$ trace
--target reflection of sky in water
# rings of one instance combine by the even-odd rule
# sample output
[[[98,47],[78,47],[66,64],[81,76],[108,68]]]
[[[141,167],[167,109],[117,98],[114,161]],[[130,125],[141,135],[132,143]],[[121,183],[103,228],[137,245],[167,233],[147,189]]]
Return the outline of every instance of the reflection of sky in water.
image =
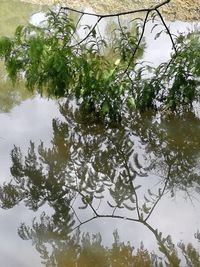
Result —
[[[23,149],[26,149],[29,144],[30,140],[34,141],[38,144],[40,140],[44,140],[46,143],[50,140],[52,132],[52,125],[51,125],[53,117],[59,117],[59,112],[57,107],[54,101],[42,99],[40,97],[36,97],[32,100],[28,100],[24,102],[19,106],[15,107],[10,113],[6,114],[0,114],[1,127],[0,128],[0,147],[1,153],[0,158],[3,167],[0,171],[1,177],[7,174],[8,163],[7,162],[10,157],[10,152],[14,145],[19,146]]]
[[[0,130],[0,167],[0,179],[1,183],[7,179],[10,180],[9,169],[11,162],[10,157],[10,153],[14,145],[20,146],[25,153],[31,139],[38,144],[42,139],[48,147],[52,134],[52,119],[59,116],[58,108],[54,101],[42,99],[40,97],[36,97],[32,100],[28,100],[24,102],[19,106],[14,108],[9,114],[0,114],[0,121],[1,125]],[[31,223],[33,216],[33,212],[27,210],[27,208],[19,206],[9,210],[0,210],[1,215],[0,226],[0,234],[1,238],[0,249],[1,266],[10,267],[10,266],[21,267],[27,267],[40,266],[40,261],[35,250],[31,247],[31,242],[26,242],[19,238],[17,231],[17,227],[24,221]]]
[[[161,27],[159,26],[155,28],[154,29],[152,33],[151,32],[153,26],[150,22],[147,26],[146,30],[145,39],[147,43],[147,49],[145,52],[144,56],[144,60],[152,63],[157,66],[161,63],[166,61],[169,60],[169,57],[172,50],[172,45],[169,36],[164,33],[161,34],[160,37],[155,40],[155,35],[162,30],[166,31],[163,25]],[[189,31],[196,29],[200,29],[200,24],[185,22],[177,21],[175,22],[168,22],[167,24],[169,27],[170,31],[172,34],[177,35],[177,33],[181,33],[191,30]]]
[[[173,200],[172,200],[169,194],[168,194],[161,199],[148,220],[149,224],[163,233],[163,237],[168,235],[172,235],[172,239],[175,245],[181,241],[187,243],[191,242],[194,243],[196,248],[200,247],[198,242],[194,240],[194,234],[199,228],[199,219],[200,209],[199,205],[200,197],[196,194],[192,199],[192,203],[189,199],[185,199],[184,193],[178,192]],[[123,241],[130,241],[135,246],[139,245],[141,241],[142,241],[147,249],[157,252],[158,250],[157,244],[154,236],[147,228],[140,223],[135,222],[131,222],[115,219],[104,219],[100,218],[81,226],[81,230],[91,232],[100,232],[106,245],[111,245],[113,241],[112,234],[115,229],[118,229],[120,237]],[[91,210],[84,210],[81,218],[91,218]],[[101,205],[100,214],[109,214],[107,205]],[[125,210],[124,216],[131,217],[131,211]],[[152,181],[151,177],[148,177],[149,188],[152,188]]]
[[[10,266],[21,267],[27,267],[40,266],[40,261],[38,257],[37,253],[33,248],[30,242],[26,242],[19,238],[17,231],[17,226],[29,216],[29,219],[33,217],[33,213],[27,211],[27,209],[18,206],[10,210],[1,210],[0,231],[1,240],[0,247],[1,266],[10,267]],[[30,223],[30,219],[28,220]]]
[[[0,179],[1,183],[9,178],[10,156],[10,152],[14,145],[22,147],[22,151],[26,151],[30,140],[34,141],[38,145],[40,140],[44,141],[45,146],[49,146],[52,135],[52,119],[60,116],[57,105],[52,101],[36,97],[32,100],[28,100],[24,102],[19,106],[14,108],[9,114],[0,114],[0,152],[0,161],[1,165],[0,174]],[[191,205],[190,199],[186,201],[181,193],[177,193],[175,200],[171,201],[170,197],[167,195],[160,201],[149,220],[151,224],[165,235],[171,234],[175,244],[182,240],[187,243],[193,241],[194,232],[200,227],[199,222],[199,215],[200,211],[198,198],[193,200],[194,205]],[[20,206],[18,206],[13,209],[7,211],[1,209],[0,232],[1,239],[0,250],[1,265],[7,267],[7,266],[24,267],[40,266],[40,261],[37,257],[34,249],[32,249],[30,241],[24,241],[19,238],[17,234],[17,228],[22,220],[30,224],[33,213]],[[97,232],[101,232],[105,245],[110,245],[113,240],[112,234],[117,227],[121,240],[130,241],[137,246],[143,240],[145,247],[151,250],[157,250],[156,241],[152,234],[139,223],[130,222],[114,219],[98,219],[81,227],[81,231]],[[145,60],[152,62],[157,65],[162,61],[168,59],[171,49],[171,45],[170,40],[163,35],[158,39],[154,41],[154,35],[150,33],[151,28],[149,24],[146,35],[146,39],[148,46],[148,50],[145,54]],[[184,31],[189,25],[188,23],[176,22],[170,24],[171,29],[174,33],[178,31]],[[152,181],[151,177],[147,177],[146,184],[152,187]],[[84,216],[87,216],[88,211],[84,210]],[[101,208],[102,213],[107,206]]]

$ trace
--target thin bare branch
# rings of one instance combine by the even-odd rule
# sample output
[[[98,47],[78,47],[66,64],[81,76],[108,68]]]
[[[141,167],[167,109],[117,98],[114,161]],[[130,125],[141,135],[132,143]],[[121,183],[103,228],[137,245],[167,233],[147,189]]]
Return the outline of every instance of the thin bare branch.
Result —
[[[170,1],[171,0],[167,0],[163,2],[152,7],[148,8],[139,9],[121,12],[114,13],[108,14],[100,14],[82,11],[73,8],[67,7],[61,7],[62,10],[75,12],[81,15],[80,18],[81,18],[85,15],[89,16],[93,16],[98,18],[96,23],[94,24],[92,28],[88,33],[81,41],[77,43],[72,45],[72,47],[77,46],[86,41],[98,25],[101,20],[107,18],[117,17],[120,28],[122,31],[122,28],[120,22],[120,17],[122,16],[134,14],[139,13],[146,13],[145,19],[144,22],[142,29],[141,36],[136,47],[133,52],[133,55],[130,60],[126,70],[127,71],[131,65],[132,59],[134,59],[136,53],[139,47],[141,42],[144,35],[145,27],[148,20],[148,17],[151,12],[156,11],[158,14],[169,35],[172,42],[173,47],[176,51],[175,43],[174,42],[171,34],[159,10],[161,7],[169,3]],[[79,19],[78,24],[80,21]]]
[[[122,16],[127,15],[138,13],[145,12],[149,12],[154,11],[167,4],[170,3],[171,0],[167,0],[163,2],[154,6],[153,7],[140,9],[128,11],[120,12],[109,14],[99,14],[87,12],[81,11],[73,8],[67,7],[62,7],[62,9],[75,12],[81,14],[86,15],[93,16],[101,18],[106,18]]]
[[[144,36],[146,26],[150,12],[151,11],[148,11],[145,17],[141,33],[140,37],[136,46],[131,57],[129,61],[129,63],[126,68],[124,72],[125,75],[126,73],[130,67],[132,62],[133,62],[134,59],[140,45]]]
[[[162,190],[162,191],[157,199],[154,204],[149,213],[145,219],[144,221],[146,222],[149,218],[153,212],[158,203],[164,194],[165,192],[170,178],[172,165],[170,165],[168,171],[167,176],[165,181],[164,186]]]
[[[99,17],[97,21],[92,28],[81,41],[71,46],[71,47],[75,47],[78,46],[88,39],[95,29],[99,23],[101,21],[102,17]]]
[[[157,7],[155,10],[158,14],[163,24],[166,29],[167,33],[169,36],[172,43],[173,48],[176,53],[177,53],[176,45],[175,44],[171,33],[168,26],[166,24],[165,19],[164,21],[163,17]]]
[[[94,220],[98,218],[103,218],[118,219],[129,221],[136,222],[142,222],[138,219],[135,219],[130,217],[126,217],[117,215],[111,215],[113,214],[104,215],[98,214],[82,222],[72,229],[72,231],[73,231],[79,228],[83,225]]]

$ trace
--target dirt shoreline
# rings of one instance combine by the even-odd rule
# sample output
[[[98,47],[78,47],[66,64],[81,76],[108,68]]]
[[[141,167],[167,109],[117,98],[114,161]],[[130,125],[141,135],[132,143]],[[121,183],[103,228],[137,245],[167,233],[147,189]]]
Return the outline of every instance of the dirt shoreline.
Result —
[[[119,1],[113,0],[106,1],[104,0],[60,0],[62,1],[56,0],[21,0],[22,2],[26,2],[43,5],[43,4],[47,5],[51,5],[55,4],[60,3],[69,7],[75,8],[80,10],[86,7],[91,8],[98,13],[110,13],[133,10],[138,9],[151,7],[163,2],[162,0],[117,0]],[[194,21],[200,20],[200,0],[171,0],[169,4],[167,4],[161,9],[162,13],[167,19],[171,20]]]

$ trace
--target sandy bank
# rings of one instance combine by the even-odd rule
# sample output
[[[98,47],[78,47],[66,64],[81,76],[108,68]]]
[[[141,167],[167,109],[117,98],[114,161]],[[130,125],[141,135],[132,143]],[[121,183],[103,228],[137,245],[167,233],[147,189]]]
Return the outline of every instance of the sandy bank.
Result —
[[[160,0],[117,0],[119,1],[113,0],[107,0],[109,1],[101,0],[60,0],[62,1],[56,0],[20,0],[23,2],[28,2],[38,4],[44,4],[51,5],[59,2],[73,8],[81,9],[85,7],[89,7],[100,13],[111,13],[121,11],[125,11],[143,8],[147,8],[153,5],[156,5],[164,1]],[[171,20],[200,20],[200,0],[171,0],[170,3],[161,9],[165,17]]]

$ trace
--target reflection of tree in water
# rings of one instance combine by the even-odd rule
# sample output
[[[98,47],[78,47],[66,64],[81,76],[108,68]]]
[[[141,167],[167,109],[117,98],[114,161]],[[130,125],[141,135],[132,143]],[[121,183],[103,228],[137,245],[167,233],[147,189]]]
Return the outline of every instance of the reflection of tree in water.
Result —
[[[0,113],[7,113],[11,111],[15,106],[19,105],[24,101],[31,98],[34,94],[26,89],[24,81],[20,81],[14,84],[12,81],[7,78],[5,67],[0,59]],[[1,8],[1,4],[0,2],[0,6]]]
[[[2,81],[0,76],[0,113],[6,113],[11,111],[11,109],[18,105],[19,105],[24,101],[32,96],[34,95],[26,89],[23,83],[18,83],[18,84],[14,86],[11,81],[6,81],[5,82],[4,77]],[[1,67],[0,65],[0,69],[1,71]]]
[[[27,24],[30,16],[35,12],[41,9],[38,5],[34,5],[25,3],[21,3],[20,1],[10,0],[9,1],[5,0],[0,0],[0,36],[10,36],[14,34],[16,26],[19,25]],[[7,74],[5,70],[5,67],[2,61],[0,59],[0,112],[8,112],[14,107],[33,95],[32,93],[28,91],[25,87],[24,82],[20,82],[14,85],[12,82],[7,79]]]
[[[157,261],[156,255],[153,257],[141,244],[140,248],[136,250],[128,243],[126,244],[120,241],[117,231],[113,232],[114,241],[111,248],[105,247],[102,243],[102,238],[100,234],[96,234],[91,236],[87,233],[82,234],[78,229],[73,236],[62,236],[61,234],[59,239],[51,236],[51,230],[53,231],[58,227],[52,224],[49,217],[42,215],[40,224],[34,222],[31,229],[22,224],[18,232],[22,239],[27,240],[31,239],[43,259],[43,263],[47,266],[72,267],[78,266],[79,267],[93,267],[125,266],[144,266],[151,266],[151,263]],[[54,251],[50,252],[47,248],[50,243]],[[50,229],[49,224],[52,228]]]
[[[142,143],[146,143],[146,153],[149,154],[153,152],[153,156],[155,157],[154,167],[156,170],[156,174],[165,176],[169,169],[170,164],[171,166],[170,177],[168,185],[172,193],[177,189],[187,190],[195,188],[198,192],[200,183],[199,178],[199,166],[200,168],[199,153],[200,142],[199,133],[200,121],[193,113],[185,113],[182,115],[172,115],[164,119],[162,118],[157,120],[148,115],[144,117],[137,118],[137,125],[134,129],[141,139]]]
[[[92,235],[85,233],[81,234],[80,229],[76,231],[76,233],[70,236],[69,235],[65,237],[60,235],[60,239],[51,234],[58,227],[52,224],[49,217],[42,214],[40,223],[33,222],[32,229],[23,224],[21,225],[18,231],[21,238],[25,240],[31,240],[40,254],[44,264],[47,266],[72,267],[111,267],[109,266],[118,267],[135,266],[140,267],[161,266],[159,267],[168,266],[181,266],[179,257],[178,259],[177,249],[179,248],[186,260],[187,266],[191,266],[196,267],[200,266],[200,256],[197,250],[190,244],[186,245],[181,242],[176,248],[172,241],[170,236],[162,239],[162,247],[159,248],[161,252],[165,255],[170,253],[170,260],[169,262],[161,257],[145,249],[143,243],[141,243],[139,248],[135,249],[129,242],[125,243],[121,242],[117,230],[113,234],[113,242],[111,248],[105,247],[102,243],[102,238],[100,233]],[[49,245],[51,245],[53,251],[49,252]]]
[[[164,238],[160,232],[149,224],[148,220],[152,214],[163,195],[170,191],[174,193],[179,189],[187,190],[194,187],[199,188],[198,173],[198,149],[200,141],[197,136],[199,120],[189,114],[189,121],[180,117],[172,119],[172,123],[166,119],[157,120],[151,116],[140,116],[124,119],[121,126],[103,126],[98,123],[83,122],[80,112],[72,112],[66,104],[60,108],[64,121],[53,120],[53,129],[54,133],[51,147],[46,149],[42,141],[37,150],[32,142],[27,154],[24,158],[20,149],[15,146],[11,153],[12,161],[11,173],[13,177],[12,181],[0,188],[1,208],[11,208],[22,200],[28,208],[36,211],[46,203],[53,209],[53,214],[48,216],[44,212],[38,221],[34,219],[32,229],[23,224],[19,229],[20,236],[24,239],[32,239],[47,266],[75,266],[71,262],[79,262],[84,253],[93,255],[94,259],[88,259],[87,263],[77,266],[108,266],[114,257],[110,249],[103,247],[99,235],[90,240],[88,235],[82,236],[77,232],[72,236],[72,230],[78,229],[83,224],[98,218],[124,219],[140,223],[149,229],[156,238],[160,250],[165,256],[166,262],[171,266],[180,266],[180,261],[175,247],[170,237]],[[118,242],[118,249],[125,252],[124,261],[117,265],[113,262],[111,266],[131,266],[136,258],[140,256],[141,264],[135,266],[158,266],[154,261],[163,261],[140,248],[134,255],[130,246]],[[183,243],[180,247],[187,261],[194,261],[194,253],[199,261],[199,253],[192,247],[185,247]],[[152,191],[148,188],[153,185],[149,180],[152,174],[157,175],[160,182]],[[102,265],[93,265],[96,249],[97,249],[99,258],[102,254]],[[184,126],[190,122],[190,128]],[[52,252],[48,250],[51,243]],[[179,130],[184,137],[179,136]],[[129,254],[130,264],[127,258]],[[113,244],[117,243],[115,238]],[[144,148],[139,150],[140,146]]]

